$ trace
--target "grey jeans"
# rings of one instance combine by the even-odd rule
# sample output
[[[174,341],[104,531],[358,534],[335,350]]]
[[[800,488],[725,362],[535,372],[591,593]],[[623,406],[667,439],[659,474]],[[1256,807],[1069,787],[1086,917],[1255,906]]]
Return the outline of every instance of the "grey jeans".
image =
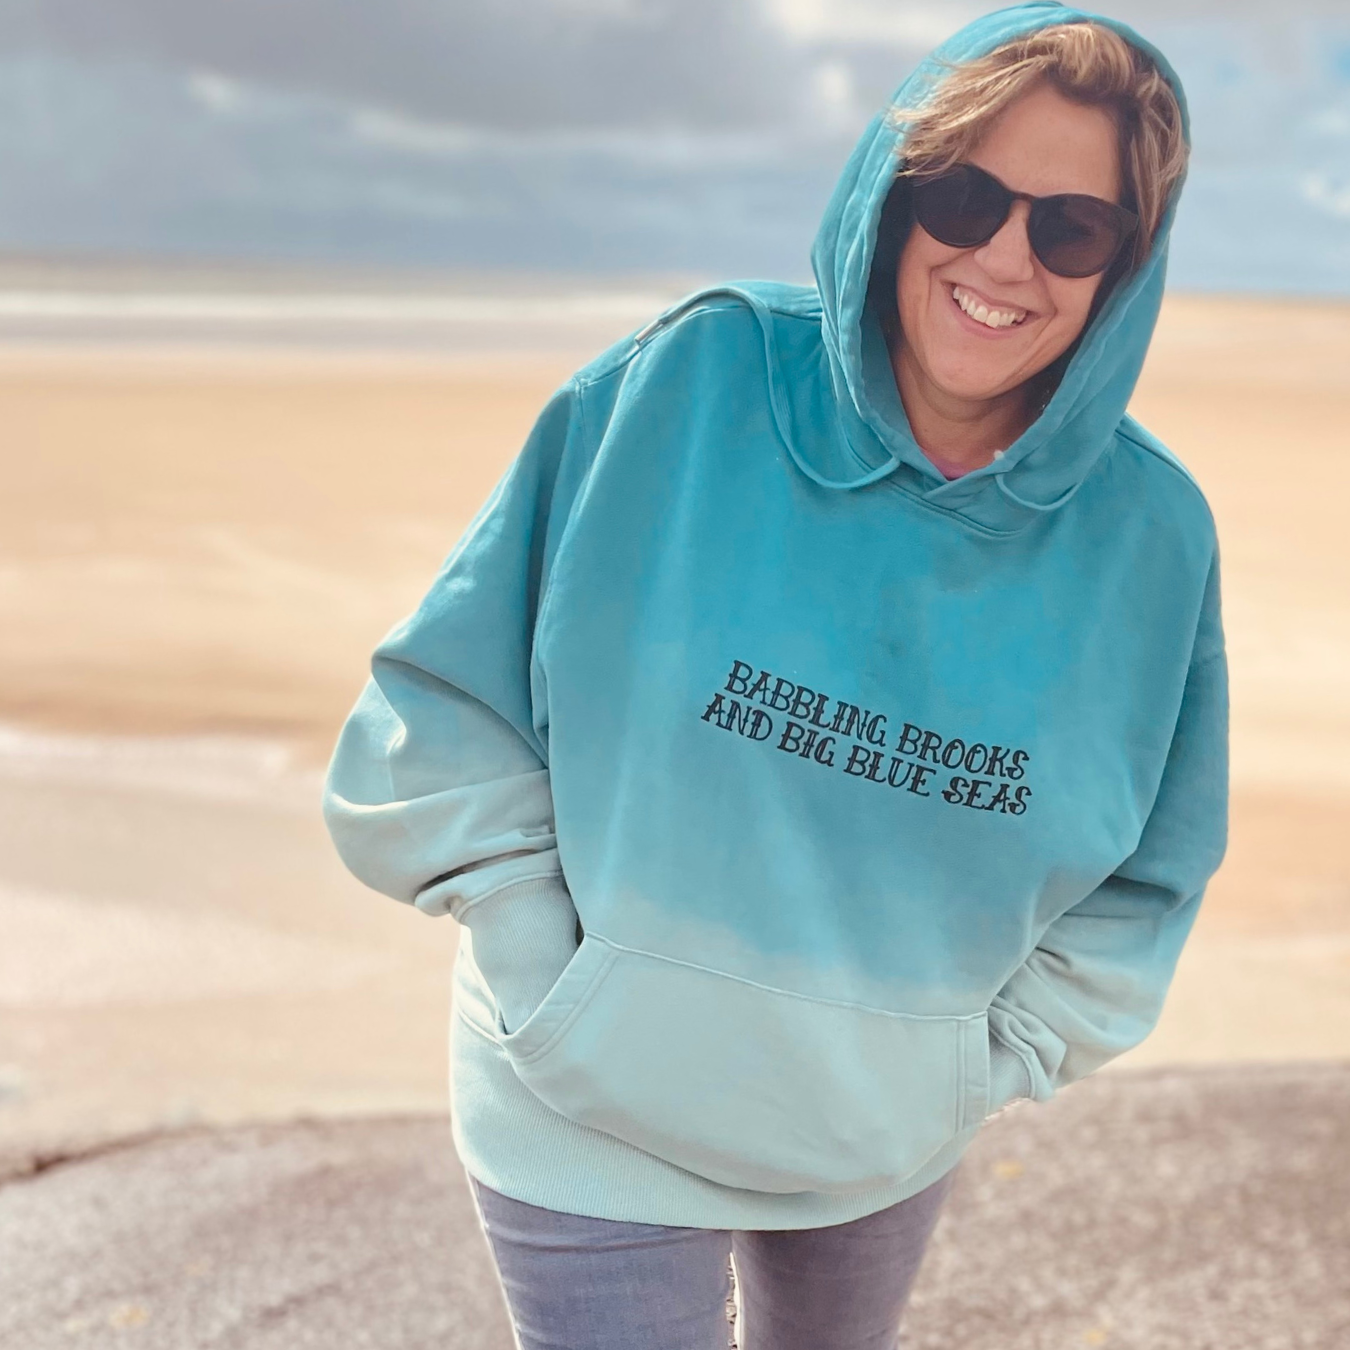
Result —
[[[955,1169],[903,1202],[859,1219],[820,1228],[773,1231],[734,1231],[631,1223],[559,1213],[509,1198],[469,1177],[477,1213],[493,1257],[519,1350],[826,1350],[895,1350],[901,1318],[930,1236],[955,1175]]]

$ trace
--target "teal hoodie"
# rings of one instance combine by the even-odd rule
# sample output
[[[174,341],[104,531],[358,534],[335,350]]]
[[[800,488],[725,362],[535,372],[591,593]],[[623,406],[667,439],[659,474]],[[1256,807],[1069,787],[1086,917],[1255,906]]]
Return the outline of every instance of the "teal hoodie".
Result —
[[[1039,419],[992,464],[947,483],[913,439],[866,292],[878,216],[896,168],[901,134],[883,109],[849,157],[813,247],[816,288],[757,282],[701,291],[585,366],[561,388],[415,612],[384,638],[331,760],[325,814],[341,857],[372,888],[464,926],[452,980],[452,1136],[466,1170],[505,1194],[559,1211],[697,1227],[794,1228],[842,1222],[904,1199],[948,1171],[989,1116],[1019,1098],[1043,1102],[1148,1036],[1225,841],[1227,701],[1214,523],[1198,487],[1174,457],[1125,412],[1159,313],[1173,200],[1149,261],[1101,308]],[[1098,17],[1044,2],[992,13],[961,30],[934,55],[960,61],[1043,25]],[[895,95],[904,106],[937,68],[930,58]]]

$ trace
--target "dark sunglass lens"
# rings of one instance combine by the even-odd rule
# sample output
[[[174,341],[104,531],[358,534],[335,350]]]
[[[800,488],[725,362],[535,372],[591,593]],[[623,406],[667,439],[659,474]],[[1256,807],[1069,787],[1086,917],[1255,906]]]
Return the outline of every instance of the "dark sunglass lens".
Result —
[[[959,166],[929,179],[919,179],[914,190],[915,216],[922,227],[937,241],[953,247],[972,247],[990,239],[1006,217],[1008,202],[997,183],[986,175],[965,166]]]
[[[1090,196],[1064,195],[1046,199],[1034,205],[1029,223],[1030,242],[1037,255],[1049,270],[1061,276],[1079,278],[1092,275],[1105,269],[1115,256],[1124,237],[1121,220],[1108,203]]]

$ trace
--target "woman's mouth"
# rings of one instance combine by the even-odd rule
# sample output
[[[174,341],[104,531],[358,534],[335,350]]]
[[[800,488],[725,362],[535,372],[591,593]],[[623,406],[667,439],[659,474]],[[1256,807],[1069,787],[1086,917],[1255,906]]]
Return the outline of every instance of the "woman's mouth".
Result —
[[[1011,307],[992,307],[979,297],[958,284],[951,284],[950,289],[953,301],[969,318],[989,329],[997,330],[1014,327],[1022,323],[1028,315],[1028,310]]]

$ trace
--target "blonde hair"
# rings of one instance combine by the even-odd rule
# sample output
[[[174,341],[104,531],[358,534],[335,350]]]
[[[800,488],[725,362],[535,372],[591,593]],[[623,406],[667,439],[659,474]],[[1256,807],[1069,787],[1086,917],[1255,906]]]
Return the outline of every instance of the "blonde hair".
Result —
[[[1123,204],[1141,218],[1132,249],[1122,260],[1133,270],[1145,260],[1173,190],[1185,171],[1188,158],[1179,101],[1153,59],[1111,29],[1090,21],[1050,26],[1011,40],[976,60],[947,64],[946,78],[916,108],[892,110],[892,117],[905,126],[901,175],[937,172],[966,157],[1010,103],[1043,81],[1069,100],[1109,111],[1117,125]]]

